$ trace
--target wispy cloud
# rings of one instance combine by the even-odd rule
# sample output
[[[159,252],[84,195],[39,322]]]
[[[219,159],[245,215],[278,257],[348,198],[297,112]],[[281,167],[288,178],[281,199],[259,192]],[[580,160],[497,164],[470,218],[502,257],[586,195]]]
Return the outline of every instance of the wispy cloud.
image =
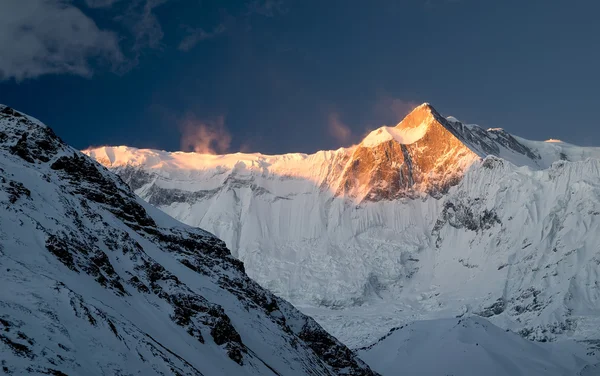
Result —
[[[1,0],[0,6],[0,80],[14,79],[18,81],[37,77],[48,74],[69,74],[83,76],[91,76],[97,63],[108,65],[115,72],[125,72],[137,64],[142,50],[146,48],[160,48],[164,34],[161,26],[154,13],[155,9],[170,0],[85,0],[85,5],[89,8],[106,8],[111,13],[122,13],[114,19],[121,23],[130,31],[129,38],[120,35],[116,31],[99,29],[95,21],[69,0]]]
[[[133,35],[134,39],[132,49],[139,57],[139,51],[146,48],[158,49],[162,47],[162,42],[164,35],[162,27],[155,13],[155,9],[171,0],[131,0],[127,11],[119,18],[125,25],[129,27]]]
[[[195,47],[201,41],[213,38],[225,32],[226,28],[223,24],[219,24],[216,28],[209,32],[208,32],[201,28],[194,28],[186,27],[187,34],[179,44],[178,49],[182,51],[188,51]]]
[[[225,126],[225,119],[223,115],[211,120],[201,120],[192,115],[187,115],[181,123],[180,128],[182,133],[180,146],[182,151],[192,151],[204,154],[222,154],[228,152],[231,142],[231,135]]]
[[[340,145],[347,146],[358,142],[374,129],[385,125],[392,126],[396,125],[419,104],[414,101],[397,98],[387,95],[383,95],[376,100],[369,106],[364,109],[364,115],[357,117],[363,120],[355,122],[351,125],[343,121],[342,113],[339,111],[330,111],[327,116],[327,130],[330,136]]]
[[[137,65],[146,50],[165,50],[165,32],[157,15],[158,8],[174,0],[0,0],[0,81],[12,79],[19,81],[49,74],[68,74],[90,77],[95,68],[106,67],[117,73],[125,73]],[[223,6],[231,20],[256,14],[268,17],[287,12],[283,0],[247,0],[246,5],[236,10],[230,6]],[[225,19],[221,23],[212,30],[202,25],[192,25],[187,28],[188,34],[174,47],[187,52],[203,40],[213,38],[227,31]],[[92,15],[98,14],[100,9],[109,29],[100,28],[86,12]],[[194,6],[201,6],[202,2],[196,1]]]
[[[120,47],[116,33],[100,29],[93,20],[84,14],[81,10],[62,0],[2,0],[0,6],[0,80],[14,79],[18,81],[47,74],[71,74],[89,77],[94,72],[89,62],[94,59],[106,62],[113,67],[124,62],[124,56]]]
[[[145,48],[153,48],[155,49],[163,47],[161,43],[164,37],[162,26],[155,13],[156,8],[167,3],[172,0],[85,0],[87,6],[91,8],[110,8],[114,6],[113,12],[116,13],[115,19],[129,29],[133,38],[132,50],[137,52]]]
[[[406,115],[420,104],[411,100],[406,100],[389,96],[383,96],[377,100],[373,108],[373,117],[379,120],[380,124],[377,125],[395,125],[401,121]]]
[[[342,122],[338,113],[334,112],[329,114],[328,119],[328,129],[330,134],[335,140],[344,145],[351,141],[353,137],[352,131],[349,126],[348,126]]]

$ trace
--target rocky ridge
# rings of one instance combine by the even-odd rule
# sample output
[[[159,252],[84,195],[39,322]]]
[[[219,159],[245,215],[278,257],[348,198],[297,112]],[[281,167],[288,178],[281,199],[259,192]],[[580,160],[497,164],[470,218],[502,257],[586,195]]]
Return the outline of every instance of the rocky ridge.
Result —
[[[153,208],[137,197],[123,181],[100,165],[67,145],[49,128],[32,118],[6,106],[0,106],[0,232],[0,342],[0,366],[5,374],[89,375],[94,374],[194,375],[245,374],[268,375],[374,375],[372,371],[346,347],[326,332],[315,322],[247,277],[243,263],[232,257],[224,242],[207,232],[183,225]]]

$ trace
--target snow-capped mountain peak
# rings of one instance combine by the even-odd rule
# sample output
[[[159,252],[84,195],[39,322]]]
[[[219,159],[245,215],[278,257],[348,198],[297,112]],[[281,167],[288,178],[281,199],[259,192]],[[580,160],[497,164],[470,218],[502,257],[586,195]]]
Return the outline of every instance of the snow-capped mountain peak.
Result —
[[[140,168],[156,177],[168,174],[170,179],[195,180],[190,190],[213,189],[227,182],[253,180],[257,175],[273,179],[301,179],[307,188],[331,192],[334,196],[349,199],[355,202],[386,200],[404,197],[411,198],[429,195],[438,197],[458,182],[472,164],[490,155],[498,156],[518,166],[527,166],[533,169],[548,168],[553,162],[561,159],[575,161],[600,154],[598,149],[589,148],[583,149],[564,143],[554,143],[530,141],[514,136],[499,128],[484,129],[476,125],[464,124],[453,117],[444,118],[430,103],[424,103],[416,108],[394,127],[385,126],[372,131],[356,146],[329,151],[321,151],[310,155],[298,153],[275,155],[237,153],[224,155],[215,155],[130,148],[126,146],[91,148],[83,152],[111,169]]]
[[[182,224],[143,201],[117,176],[59,139],[53,131],[36,120],[8,107],[0,105],[0,280],[0,363],[5,374],[100,375],[167,375],[374,375],[347,347],[327,333],[313,320],[302,314],[291,305],[262,288],[245,274],[245,266],[232,256],[224,243],[208,232]]]
[[[248,274],[270,290],[302,307],[350,345],[361,344],[383,333],[373,330],[374,321],[382,327],[423,316],[444,317],[471,312],[484,315],[501,327],[514,329],[530,339],[548,340],[565,335],[594,336],[594,318],[587,313],[600,311],[597,289],[597,232],[600,207],[599,149],[539,141],[530,141],[496,128],[488,129],[443,116],[430,105],[421,105],[396,127],[387,128],[362,143],[349,148],[314,153],[270,156],[261,154],[234,154],[215,156],[187,153],[107,147],[85,151],[96,160],[111,159],[109,167],[123,178],[142,198],[185,223],[207,229],[224,239],[234,256],[244,261]]]
[[[458,136],[451,123],[446,120],[427,102],[412,110],[396,127],[383,127],[370,133],[353,151],[336,190],[337,195],[354,198],[360,201],[367,200],[372,201],[396,199],[402,197],[414,197],[424,193],[438,196],[454,185],[472,163],[485,155],[479,155],[466,145]]]
[[[360,146],[367,147],[376,146],[383,142],[393,140],[398,143],[408,145],[416,142],[422,139],[428,131],[431,126],[435,123],[434,109],[427,102],[417,107],[398,124],[394,127],[383,126],[371,132],[360,142]]]

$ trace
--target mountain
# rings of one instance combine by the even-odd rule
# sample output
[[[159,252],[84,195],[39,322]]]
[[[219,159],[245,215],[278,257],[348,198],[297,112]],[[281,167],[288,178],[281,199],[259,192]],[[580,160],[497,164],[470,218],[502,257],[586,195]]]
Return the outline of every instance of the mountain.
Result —
[[[327,333],[312,319],[302,314],[291,305],[262,288],[245,274],[244,264],[232,257],[224,242],[207,232],[181,224],[138,198],[119,178],[86,156],[63,143],[50,129],[35,119],[5,106],[0,106],[0,286],[0,364],[3,374],[16,375],[375,375],[372,371],[346,347]]]
[[[584,345],[571,341],[555,343],[539,343],[528,341],[516,334],[499,328],[481,317],[472,316],[463,318],[442,319],[416,322],[392,329],[385,338],[370,346],[359,350],[360,356],[382,375],[397,375],[399,370],[409,375],[450,375],[473,376],[487,375],[502,376],[588,376],[597,375],[600,368],[597,345],[595,350],[589,351]]]
[[[452,125],[445,120],[429,104],[423,104],[410,113],[397,127],[382,127],[372,132],[358,145],[354,148],[337,184],[336,195],[355,199],[359,201],[367,200],[372,201],[390,200],[405,197],[410,197],[424,193],[438,197],[445,192],[460,179],[464,172],[479,156],[454,135]]]
[[[600,263],[600,149],[579,147],[554,140],[543,142],[526,140],[496,128],[488,130],[440,115],[432,106],[423,103],[396,126],[377,129],[356,146],[311,154],[289,154],[274,156],[251,154],[208,155],[117,147],[103,147],[84,151],[119,175],[143,199],[186,224],[207,229],[226,242],[233,256],[243,261],[249,276],[316,319],[324,328],[351,347],[364,347],[387,333],[389,329],[416,320],[452,317],[467,314],[479,314],[502,328],[513,330],[531,340],[550,341],[560,338],[600,339],[600,283],[597,270]]]

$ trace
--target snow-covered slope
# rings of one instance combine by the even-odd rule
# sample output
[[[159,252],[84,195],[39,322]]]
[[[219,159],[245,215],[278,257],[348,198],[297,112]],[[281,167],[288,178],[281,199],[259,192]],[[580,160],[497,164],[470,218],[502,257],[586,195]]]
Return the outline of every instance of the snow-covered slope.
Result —
[[[496,376],[552,376],[597,375],[600,368],[600,354],[595,344],[566,341],[554,343],[537,343],[526,340],[516,334],[499,328],[488,321],[479,317],[468,317],[414,322],[407,325],[395,328],[376,343],[359,351],[359,355],[375,370],[385,376],[394,376],[400,374],[438,376],[452,375],[469,376],[491,375]]]
[[[5,106],[0,106],[0,290],[0,366],[3,374],[100,375],[367,375],[374,374],[351,351],[288,303],[268,292],[246,276],[243,264],[231,256],[224,243],[209,233],[183,225],[138,198],[120,179],[86,156],[64,144],[53,132],[38,121]]]
[[[183,222],[209,230],[228,243],[233,255],[243,261],[250,276],[278,295],[285,298],[316,318],[325,328],[351,346],[367,345],[386,333],[389,328],[423,318],[451,317],[469,312],[482,314],[503,328],[510,328],[533,340],[551,340],[557,337],[600,338],[600,293],[598,273],[600,262],[600,149],[579,147],[563,143],[527,141],[497,129],[484,130],[441,115],[424,103],[393,129],[378,130],[357,146],[309,155],[299,154],[268,156],[257,154],[206,155],[115,147],[105,147],[84,151],[120,175],[142,198]]]

